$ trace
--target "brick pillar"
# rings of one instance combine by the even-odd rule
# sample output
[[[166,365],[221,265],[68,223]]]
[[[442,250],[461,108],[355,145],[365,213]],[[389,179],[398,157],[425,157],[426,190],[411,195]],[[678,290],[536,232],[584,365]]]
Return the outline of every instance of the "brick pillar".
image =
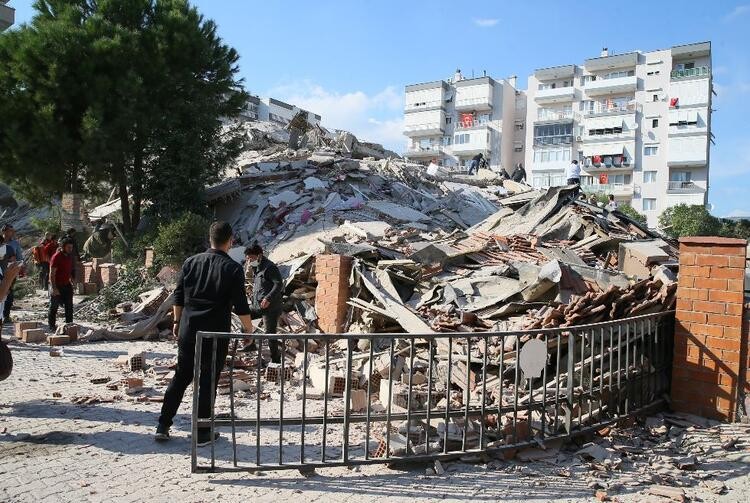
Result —
[[[315,306],[318,319],[318,324],[321,330],[326,333],[341,333],[348,310],[347,302],[350,295],[349,277],[352,265],[352,257],[337,255],[318,255],[316,259],[316,269],[315,273],[317,284]]]
[[[743,344],[742,328],[744,291],[744,276],[747,245],[747,240],[715,237],[689,237],[680,239],[680,270],[678,287],[671,397],[674,410],[722,420],[735,420],[745,366],[741,359]]]

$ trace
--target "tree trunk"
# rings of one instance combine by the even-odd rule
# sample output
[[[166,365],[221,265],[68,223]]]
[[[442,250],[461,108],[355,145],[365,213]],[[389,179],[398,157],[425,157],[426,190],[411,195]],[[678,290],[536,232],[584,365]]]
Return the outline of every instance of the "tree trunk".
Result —
[[[125,169],[123,165],[119,170],[118,175],[118,183],[122,217],[123,231],[126,235],[130,235],[132,230],[131,223],[130,209],[127,184],[127,177]]]
[[[132,209],[131,228],[134,233],[140,223],[143,192],[143,153],[140,149],[135,156],[133,170],[132,184],[133,204]]]

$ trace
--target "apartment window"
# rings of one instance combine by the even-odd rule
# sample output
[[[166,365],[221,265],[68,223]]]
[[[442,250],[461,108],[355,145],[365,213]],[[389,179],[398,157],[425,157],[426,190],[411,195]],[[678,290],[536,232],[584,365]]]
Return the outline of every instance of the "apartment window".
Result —
[[[659,75],[660,73],[660,71],[658,70],[654,71],[647,72],[647,75],[650,76]]]
[[[433,143],[433,139],[424,138],[419,140],[419,147],[422,149],[427,150],[425,149],[430,149]]]
[[[614,127],[612,128],[591,129],[588,131],[588,135],[591,136],[605,135],[622,134],[622,127]]]
[[[657,94],[653,94],[652,101],[654,102],[658,102],[659,100],[659,95]]]
[[[523,130],[524,128],[524,124],[522,123],[516,123],[515,125],[515,129],[518,130]]]
[[[448,125],[452,123],[452,117],[446,117],[445,120],[445,124]]]
[[[448,146],[451,145],[452,140],[451,136],[444,136],[442,139],[442,143],[444,146]]]
[[[589,113],[593,113],[595,105],[594,101],[592,100],[584,100],[579,103],[579,111],[585,114]]]
[[[480,116],[479,114],[478,122],[481,124],[485,124],[489,122],[490,121],[490,117],[489,114],[481,114]]]
[[[573,139],[573,124],[572,122],[564,124],[557,124],[539,125],[534,127],[534,145],[556,145],[571,144]]]
[[[672,171],[670,174],[670,181],[685,182],[691,182],[691,171]]]
[[[621,71],[611,72],[602,76],[603,79],[610,79],[626,77],[630,76],[634,76],[634,70],[629,70],[625,71]]]
[[[659,119],[652,119],[652,128],[657,128],[659,123],[658,120]]]
[[[553,149],[551,150],[538,150],[534,152],[534,162],[537,163],[555,162],[566,161],[570,161],[571,157],[571,153],[570,149]]]
[[[652,211],[656,209],[656,199],[654,198],[644,198],[642,201],[643,207],[643,211]]]
[[[654,183],[656,182],[656,178],[657,172],[655,171],[644,171],[643,174],[643,182],[646,183]]]
[[[653,156],[657,155],[658,150],[658,146],[647,146],[645,147],[644,148],[644,156]]]
[[[463,144],[469,143],[470,141],[470,134],[466,133],[462,134],[459,134],[455,135],[454,140],[454,144],[458,145]]]
[[[585,86],[586,84],[591,82],[596,81],[596,75],[585,75],[580,78],[580,80],[581,86]]]
[[[627,185],[631,184],[632,180],[632,175],[628,174],[618,174],[614,175],[609,175],[607,180],[609,184],[622,185]]]

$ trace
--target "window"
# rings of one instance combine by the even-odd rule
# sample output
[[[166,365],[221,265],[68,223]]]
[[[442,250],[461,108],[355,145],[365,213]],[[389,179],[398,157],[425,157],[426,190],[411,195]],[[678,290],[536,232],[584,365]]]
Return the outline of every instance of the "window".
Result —
[[[580,80],[581,86],[585,86],[586,84],[597,80],[595,75],[585,75],[580,78]]]
[[[650,76],[659,75],[660,73],[660,71],[658,70],[653,71],[647,72],[647,75]]]
[[[534,157],[533,159],[535,163],[558,162],[566,161],[570,161],[571,157],[571,149],[552,149],[550,150],[538,150],[534,152]]]
[[[634,76],[634,70],[629,70],[625,71],[619,71],[611,72],[602,76],[603,79],[610,79],[626,77],[630,76]]]
[[[647,146],[645,147],[644,148],[644,156],[652,156],[657,155],[658,147],[659,146]]]
[[[659,123],[658,120],[659,119],[652,119],[652,128],[657,128]]]
[[[448,146],[451,145],[452,140],[451,136],[444,136],[442,139],[442,143],[444,146]]]
[[[691,181],[691,171],[672,171],[670,174],[670,181],[687,182]]]
[[[445,124],[448,125],[452,123],[452,117],[446,117],[445,120]]]
[[[646,183],[654,183],[656,182],[656,178],[657,172],[655,171],[644,171],[643,174],[643,182]]]
[[[556,145],[571,144],[573,139],[573,126],[572,122],[561,124],[553,124],[539,125],[534,127],[534,145]]]
[[[522,123],[516,123],[515,125],[515,129],[518,130],[523,130],[524,128],[524,124]]]
[[[643,211],[652,211],[656,209],[656,199],[654,198],[644,198],[642,201],[643,207]]]
[[[659,100],[659,95],[657,94],[653,94],[652,101],[654,102],[658,102]]]
[[[455,135],[454,140],[454,144],[458,145],[463,144],[465,144],[470,142],[470,135],[469,133],[465,133],[463,134],[459,134]]]

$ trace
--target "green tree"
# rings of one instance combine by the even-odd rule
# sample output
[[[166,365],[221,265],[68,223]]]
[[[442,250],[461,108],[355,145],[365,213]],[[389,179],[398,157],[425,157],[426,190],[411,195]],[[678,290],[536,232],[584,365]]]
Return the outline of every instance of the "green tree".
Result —
[[[638,222],[645,225],[647,222],[646,216],[639,212],[631,205],[627,203],[620,203],[617,208],[617,210],[625,215]]]
[[[659,217],[659,225],[667,234],[675,238],[686,236],[717,236],[721,234],[722,224],[720,219],[711,215],[704,205],[690,205],[680,204],[667,208]]]
[[[0,35],[0,117],[4,117],[0,134],[0,174],[8,178],[22,193],[44,199],[67,190],[91,193],[104,181],[119,189],[124,230],[131,231],[139,224],[144,200],[150,200],[158,218],[167,218],[201,207],[203,187],[217,178],[223,169],[236,157],[242,145],[240,131],[223,125],[222,118],[236,117],[248,100],[238,77],[238,54],[219,39],[214,23],[205,19],[185,0],[37,0],[34,5],[36,14],[30,24]]]

